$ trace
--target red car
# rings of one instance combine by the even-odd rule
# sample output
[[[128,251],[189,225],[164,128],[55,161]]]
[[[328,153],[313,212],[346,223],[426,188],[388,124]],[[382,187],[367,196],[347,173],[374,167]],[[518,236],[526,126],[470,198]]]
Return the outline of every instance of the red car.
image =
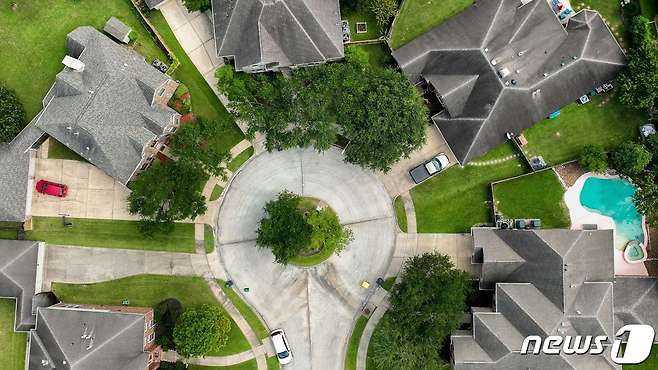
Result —
[[[37,182],[36,187],[37,192],[49,195],[64,198],[62,197],[66,197],[69,188],[65,185],[51,182],[42,179]]]

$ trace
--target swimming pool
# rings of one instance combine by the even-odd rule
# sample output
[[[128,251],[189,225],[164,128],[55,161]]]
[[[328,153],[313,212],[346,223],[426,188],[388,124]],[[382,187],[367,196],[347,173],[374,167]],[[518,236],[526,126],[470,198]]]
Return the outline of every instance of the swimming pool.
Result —
[[[629,181],[619,178],[605,178],[589,177],[585,182],[580,193],[580,202],[582,206],[589,210],[612,218],[615,224],[617,235],[627,242],[637,240],[644,244],[643,217],[637,210],[632,199],[635,192],[635,188]],[[626,247],[626,242],[622,245],[616,245],[616,248],[622,250]]]

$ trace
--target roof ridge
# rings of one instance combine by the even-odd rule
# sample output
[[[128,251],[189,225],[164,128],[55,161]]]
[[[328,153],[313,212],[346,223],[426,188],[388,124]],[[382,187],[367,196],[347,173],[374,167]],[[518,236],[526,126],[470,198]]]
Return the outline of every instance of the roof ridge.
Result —
[[[281,1],[292,17],[299,26],[308,39],[320,56],[325,59],[329,59],[323,54],[315,43],[313,39],[308,33],[294,13],[288,6],[287,2],[285,1]],[[306,7],[306,3],[302,1],[302,5],[303,3]]]

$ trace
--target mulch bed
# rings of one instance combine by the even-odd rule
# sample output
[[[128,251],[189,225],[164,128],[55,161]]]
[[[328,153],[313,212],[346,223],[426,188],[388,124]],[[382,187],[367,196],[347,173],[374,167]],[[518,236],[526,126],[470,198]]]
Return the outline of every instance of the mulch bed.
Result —
[[[571,162],[563,165],[555,166],[554,169],[558,174],[565,184],[570,187],[574,185],[577,179],[581,176],[587,172],[583,169],[581,167],[577,161]]]

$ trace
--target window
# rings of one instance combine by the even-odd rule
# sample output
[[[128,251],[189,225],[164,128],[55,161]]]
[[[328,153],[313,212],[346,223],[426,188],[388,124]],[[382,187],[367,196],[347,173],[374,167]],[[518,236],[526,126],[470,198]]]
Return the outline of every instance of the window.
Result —
[[[151,333],[148,337],[148,342],[150,343],[154,341],[155,337],[155,333]]]
[[[163,96],[165,92],[165,88],[161,88],[158,93],[158,96]]]
[[[153,328],[155,325],[155,323],[153,319],[152,318],[149,322],[149,328]]]

